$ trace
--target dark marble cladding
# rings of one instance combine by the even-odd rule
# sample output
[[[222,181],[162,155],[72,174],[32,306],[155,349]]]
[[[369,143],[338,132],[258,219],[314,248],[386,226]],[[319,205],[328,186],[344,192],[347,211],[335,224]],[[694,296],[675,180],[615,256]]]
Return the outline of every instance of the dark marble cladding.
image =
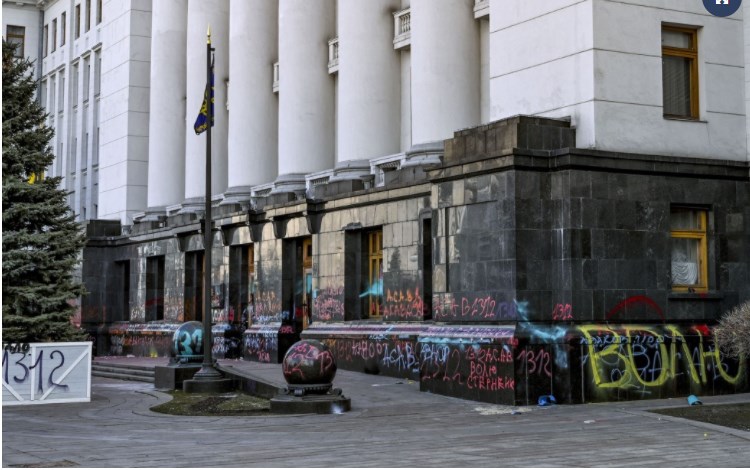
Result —
[[[548,150],[575,147],[575,129],[571,129],[569,122],[559,120],[525,116],[518,116],[511,118],[494,122],[455,133],[453,138],[445,141],[445,150],[444,159],[446,163],[480,160],[492,157],[510,154],[515,148],[541,150]]]

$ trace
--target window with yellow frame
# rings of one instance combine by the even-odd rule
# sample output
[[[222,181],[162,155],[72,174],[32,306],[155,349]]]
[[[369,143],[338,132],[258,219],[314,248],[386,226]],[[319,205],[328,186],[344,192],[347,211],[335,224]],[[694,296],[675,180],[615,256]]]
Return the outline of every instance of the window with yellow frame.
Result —
[[[663,95],[663,113],[666,118],[699,119],[698,52],[698,38],[697,29],[692,28],[662,25],[662,73]]]
[[[672,287],[674,291],[683,292],[704,292],[708,290],[708,269],[707,224],[708,214],[706,210],[702,209],[680,207],[672,208],[670,220],[671,230],[671,271]]]

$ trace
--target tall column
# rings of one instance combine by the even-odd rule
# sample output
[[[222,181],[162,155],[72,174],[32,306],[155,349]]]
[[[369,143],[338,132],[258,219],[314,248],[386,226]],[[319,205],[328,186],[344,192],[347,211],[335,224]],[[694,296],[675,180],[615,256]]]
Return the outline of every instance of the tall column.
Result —
[[[746,133],[747,151],[746,149],[747,160],[750,161],[750,1],[746,1],[743,7],[744,56],[745,85],[746,115]]]
[[[305,174],[332,168],[334,164],[334,83],[327,70],[328,55],[327,42],[334,36],[335,7],[334,0],[279,0],[279,154],[278,175],[275,191],[283,192],[303,187]]]
[[[476,125],[480,123],[479,88],[480,79],[479,30],[473,15],[474,0],[411,0],[412,114],[412,146],[440,141],[450,137],[455,130]]]
[[[147,202],[148,206],[147,214],[152,215],[164,214],[166,206],[174,205],[180,203],[185,195],[185,148],[186,140],[185,115],[187,15],[187,3],[182,0],[161,0],[153,3],[152,20],[150,99],[149,147]]]
[[[400,0],[338,0],[338,36],[341,53],[339,59],[337,128],[338,154],[337,167],[361,164],[369,174],[368,159],[398,153],[400,144],[400,54],[393,49],[393,12],[400,8]]]
[[[278,160],[278,98],[273,94],[271,81],[272,65],[278,58],[278,2],[265,0],[232,0],[230,4],[230,27],[229,75],[230,79],[228,137],[228,189],[225,201],[240,201],[249,197],[251,186],[271,182],[277,176]]]
[[[200,109],[206,84],[206,33],[210,25],[212,46],[215,50],[214,59],[214,126],[212,130],[212,195],[223,193],[227,186],[227,125],[228,115],[226,105],[226,81],[228,77],[228,69],[229,45],[228,41],[229,27],[229,18],[228,3],[223,0],[188,0],[187,26],[186,125],[185,150],[185,200],[182,211],[202,210],[203,206],[201,202],[205,193],[205,135],[196,136],[193,126]]]

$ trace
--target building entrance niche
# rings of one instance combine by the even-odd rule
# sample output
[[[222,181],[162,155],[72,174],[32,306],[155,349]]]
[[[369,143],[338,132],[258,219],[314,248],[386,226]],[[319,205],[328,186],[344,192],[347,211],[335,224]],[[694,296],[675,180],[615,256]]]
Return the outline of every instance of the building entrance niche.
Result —
[[[282,332],[293,332],[297,341],[301,331],[309,325],[310,319],[312,296],[312,237],[302,237],[284,241],[283,250],[284,256],[282,274]]]
[[[255,268],[254,245],[248,244],[249,245],[232,246],[230,250],[229,289],[229,306],[228,319],[230,323],[242,329],[247,328],[251,319],[250,313],[254,311],[255,301],[254,297],[256,284],[255,279]]]

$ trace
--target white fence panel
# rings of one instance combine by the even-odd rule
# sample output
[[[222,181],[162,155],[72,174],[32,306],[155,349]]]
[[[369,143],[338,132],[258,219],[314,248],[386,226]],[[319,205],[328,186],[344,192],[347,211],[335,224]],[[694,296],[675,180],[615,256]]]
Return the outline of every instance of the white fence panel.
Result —
[[[2,365],[2,406],[29,404],[82,402],[89,402],[91,395],[91,360],[92,342],[71,342],[69,343],[22,343],[5,344],[3,348]]]

